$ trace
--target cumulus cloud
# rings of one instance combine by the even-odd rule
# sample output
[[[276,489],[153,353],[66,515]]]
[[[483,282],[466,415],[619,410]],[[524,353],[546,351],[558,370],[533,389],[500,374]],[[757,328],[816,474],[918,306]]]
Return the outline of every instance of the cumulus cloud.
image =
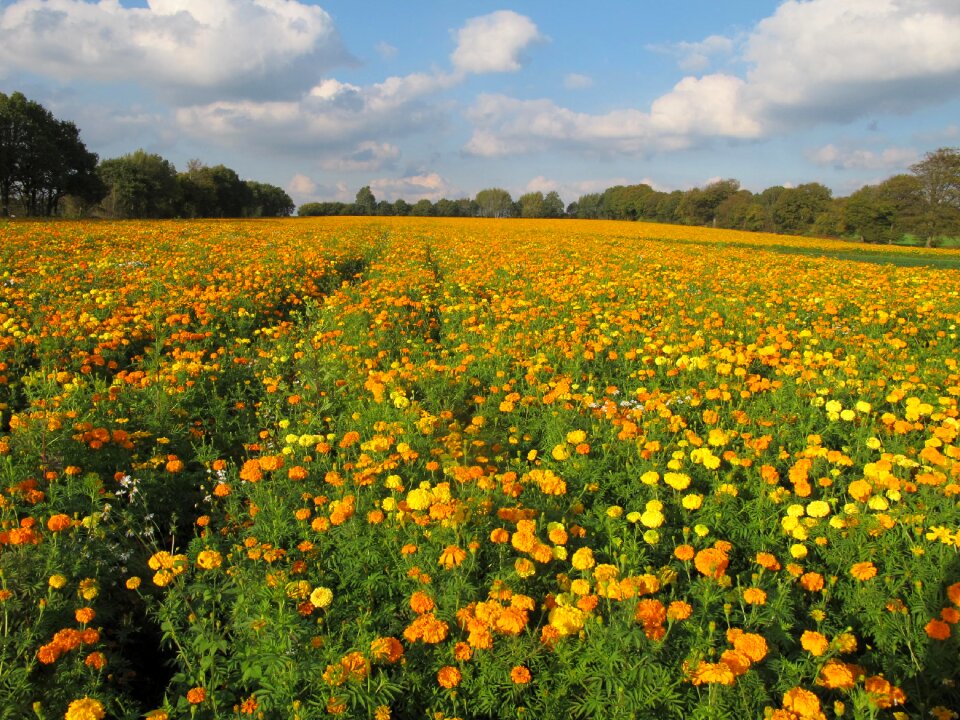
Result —
[[[303,174],[296,173],[287,184],[286,189],[290,194],[296,198],[310,197],[314,195],[317,188],[316,184],[310,177]]]
[[[544,40],[533,21],[525,16],[509,10],[502,10],[486,15],[470,19],[457,33],[457,47],[450,57],[454,67],[461,72],[478,74],[500,72],[514,72],[521,68],[523,51],[532,43]]]
[[[537,151],[555,147],[609,154],[645,154],[658,150],[677,150],[689,147],[702,138],[716,136],[741,139],[757,138],[762,134],[762,127],[752,116],[743,97],[744,81],[732,76],[712,75],[700,79],[689,77],[680,81],[671,92],[657,99],[649,112],[632,109],[617,110],[604,114],[579,113],[559,106],[549,100],[519,100],[500,95],[481,95],[466,114],[476,128],[465,149],[468,154],[483,156],[498,156]]]
[[[431,172],[396,178],[381,178],[373,180],[369,185],[376,198],[391,201],[401,198],[410,202],[414,202],[421,199],[427,199],[434,202],[444,197],[450,197],[458,193],[447,180],[435,172]]]
[[[877,152],[870,150],[843,148],[832,144],[828,144],[809,153],[810,159],[818,165],[831,166],[837,169],[896,170],[904,170],[920,159],[917,151],[911,148],[897,147],[890,147]]]
[[[176,97],[270,97],[304,87],[307,75],[349,61],[331,17],[322,8],[293,0],[149,0],[147,8],[125,8],[115,0],[92,3],[81,0],[15,0],[0,11],[0,68],[16,68],[62,80],[131,81],[166,92]]]
[[[683,43],[659,49],[677,54],[689,69],[701,68],[709,56],[744,48],[737,59],[748,67],[743,76],[723,73],[684,77],[668,92],[652,102],[649,109],[625,108],[602,114],[577,113],[546,99],[518,100],[500,95],[479,96],[467,114],[475,129],[464,150],[470,155],[493,156],[549,150],[642,155],[654,152],[685,149],[712,140],[751,140],[827,122],[848,122],[862,116],[909,111],[960,96],[960,54],[954,49],[960,33],[960,4],[954,0],[787,0],[769,17],[761,21],[739,43],[717,35],[698,43]],[[848,163],[897,163],[896,157],[852,157]]]
[[[752,94],[769,120],[783,126],[829,121],[844,122],[869,114],[911,111],[921,106],[960,96],[960,53],[956,53],[956,40],[960,35],[960,4],[951,0],[790,0],[782,4],[773,15],[759,22],[747,39],[743,59],[751,65],[746,78]]]
[[[424,101],[426,97],[457,82],[453,75],[417,73],[405,76],[391,77],[382,82],[368,86],[359,86],[327,78],[294,101],[257,102],[253,101],[220,101],[181,108],[176,111],[177,124],[188,134],[214,142],[236,145],[241,143],[284,152],[302,151],[309,148],[342,150],[372,137],[399,136],[436,128],[444,122],[443,115],[435,105]]]

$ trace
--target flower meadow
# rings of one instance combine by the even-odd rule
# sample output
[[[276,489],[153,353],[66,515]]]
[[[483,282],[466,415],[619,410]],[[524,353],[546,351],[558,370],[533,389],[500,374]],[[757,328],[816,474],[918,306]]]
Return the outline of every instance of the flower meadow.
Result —
[[[910,250],[913,266],[857,261],[859,245],[642,223],[333,218],[278,221],[7,223],[0,231],[0,718],[108,718],[654,718],[816,720],[839,718],[957,718],[960,711],[960,352],[960,272],[920,264],[947,251]]]

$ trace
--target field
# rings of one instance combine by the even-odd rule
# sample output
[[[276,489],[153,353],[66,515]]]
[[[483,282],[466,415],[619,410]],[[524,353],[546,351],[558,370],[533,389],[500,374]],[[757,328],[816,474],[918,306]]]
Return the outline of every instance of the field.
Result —
[[[957,718],[960,711],[960,486],[959,251],[877,246],[640,223],[349,218],[242,222],[7,223],[0,232],[0,718],[98,718],[689,718]]]

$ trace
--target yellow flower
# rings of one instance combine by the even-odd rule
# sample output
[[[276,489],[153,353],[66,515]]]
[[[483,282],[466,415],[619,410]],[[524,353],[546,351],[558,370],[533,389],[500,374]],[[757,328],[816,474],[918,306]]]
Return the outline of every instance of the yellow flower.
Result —
[[[798,559],[802,559],[806,557],[808,553],[808,549],[802,543],[796,543],[790,546],[790,553],[793,558]]]
[[[566,438],[567,443],[575,446],[580,444],[584,442],[586,438],[586,432],[578,429],[579,430],[574,430],[567,433]]]
[[[65,720],[102,720],[105,716],[105,711],[102,703],[95,699],[86,696],[80,699],[75,700],[70,703],[64,716]]]
[[[551,454],[554,459],[558,461],[563,461],[567,460],[570,456],[570,452],[566,445],[562,444],[558,444],[552,449]]]
[[[309,600],[312,605],[317,608],[326,608],[331,604],[333,597],[333,592],[328,588],[321,586],[314,589],[309,596]]]
[[[140,587],[141,582],[141,578],[137,576],[132,576],[125,581],[125,587],[129,590],[135,590]]]
[[[691,493],[684,496],[681,501],[683,507],[688,510],[697,510],[702,506],[703,496],[698,494]]]
[[[51,588],[56,589],[62,589],[66,585],[67,579],[63,575],[55,574],[49,577],[48,583]]]
[[[658,510],[647,510],[642,513],[640,520],[643,525],[649,528],[658,528],[665,522],[665,516]]]
[[[654,471],[647,471],[640,478],[642,483],[649,485],[655,485],[659,482],[660,478],[659,474]]]
[[[468,554],[461,548],[455,545],[448,545],[441,553],[437,563],[446,569],[450,569],[460,565]]]
[[[203,550],[198,555],[196,562],[197,566],[203,569],[208,570],[220,567],[222,563],[222,556],[219,552],[212,550]]]
[[[573,567],[579,570],[585,570],[591,568],[595,565],[595,561],[592,550],[588,546],[577,550],[572,556],[571,561]]]
[[[807,514],[811,517],[818,518],[826,517],[830,512],[830,505],[826,502],[819,499],[808,504],[806,510]]]
[[[690,478],[686,474],[674,472],[669,472],[664,475],[664,482],[674,489],[679,491],[684,490],[690,485]]]

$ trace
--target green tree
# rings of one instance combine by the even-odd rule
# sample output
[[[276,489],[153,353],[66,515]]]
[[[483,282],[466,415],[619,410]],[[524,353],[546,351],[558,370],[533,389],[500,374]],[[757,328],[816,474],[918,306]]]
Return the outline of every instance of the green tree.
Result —
[[[243,215],[250,217],[285,217],[291,215],[295,208],[293,201],[283,188],[270,184],[247,180],[245,184],[248,190],[249,203]]]
[[[544,197],[543,206],[543,213],[542,217],[549,218],[560,218],[564,216],[565,210],[563,202],[559,195],[556,191],[551,191]]]
[[[923,208],[920,230],[929,247],[936,236],[960,232],[960,148],[941,148],[935,151],[927,153],[923,160],[911,166],[911,171],[920,183]]]
[[[791,234],[804,234],[811,231],[818,217],[829,209],[833,197],[830,189],[818,183],[807,183],[794,188],[784,188],[778,193],[771,209],[775,232]]]
[[[428,199],[422,198],[414,204],[410,211],[410,215],[423,217],[426,216],[431,216],[435,215],[435,209],[433,203]]]
[[[479,210],[481,216],[495,218],[511,217],[513,213],[513,202],[509,192],[501,188],[488,188],[477,193],[476,200]]]
[[[739,190],[739,182],[733,178],[714,182],[703,188],[694,188],[685,193],[677,209],[682,220],[687,224],[700,225],[717,225],[717,209],[725,200]]]
[[[354,207],[357,215],[375,215],[377,212],[377,202],[375,197],[369,186],[364,186],[358,190],[355,198]]]
[[[67,194],[80,198],[81,204],[97,202],[105,191],[96,174],[97,156],[87,151],[79,136],[79,131],[73,123],[58,120],[40,104],[29,100],[21,93],[16,92],[8,96],[0,92],[0,214],[7,216],[14,202],[29,215],[52,215],[57,212],[60,202]]]
[[[101,161],[98,172],[108,190],[103,206],[106,212],[113,217],[134,218],[166,218],[175,216],[180,204],[180,186],[174,166],[162,157],[140,149],[132,153],[117,158]]]
[[[525,218],[539,218],[544,217],[544,205],[545,199],[542,192],[537,191],[524,194],[519,197],[517,201],[520,209],[520,217]]]

